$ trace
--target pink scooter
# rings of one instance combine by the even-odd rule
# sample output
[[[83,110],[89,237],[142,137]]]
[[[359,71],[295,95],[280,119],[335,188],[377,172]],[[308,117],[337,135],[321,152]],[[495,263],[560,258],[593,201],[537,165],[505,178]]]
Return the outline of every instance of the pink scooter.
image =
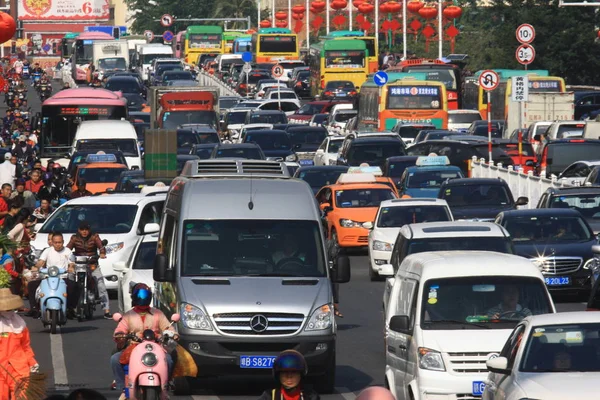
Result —
[[[173,349],[176,344],[170,335],[163,335],[158,339],[153,331],[149,328],[143,332],[143,339],[131,334],[124,335],[125,338],[130,339],[139,343],[133,350],[130,357],[129,365],[125,367],[126,376],[125,383],[125,393],[128,399],[137,400],[158,400],[167,398],[168,375],[167,352],[167,348],[172,347],[169,351]],[[171,325],[180,319],[180,314],[173,314],[171,318]],[[122,315],[118,313],[114,313],[113,318],[117,323],[121,321]]]

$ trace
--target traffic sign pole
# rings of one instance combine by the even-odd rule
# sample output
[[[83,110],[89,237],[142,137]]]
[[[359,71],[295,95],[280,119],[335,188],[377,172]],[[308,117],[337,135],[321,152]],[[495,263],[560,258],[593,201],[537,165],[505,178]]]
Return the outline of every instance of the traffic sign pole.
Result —
[[[488,147],[489,159],[489,163],[492,163],[492,134],[491,113],[492,104],[491,101],[491,91],[487,91],[487,108],[488,130]]]

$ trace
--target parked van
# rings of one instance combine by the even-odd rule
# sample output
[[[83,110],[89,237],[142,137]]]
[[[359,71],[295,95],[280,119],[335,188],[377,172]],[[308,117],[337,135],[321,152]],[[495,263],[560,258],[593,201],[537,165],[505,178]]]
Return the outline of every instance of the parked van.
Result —
[[[306,182],[291,178],[285,163],[257,160],[216,159],[188,161],[179,177],[172,182],[163,216],[154,266],[154,279],[157,284],[155,305],[170,317],[173,313],[181,313],[181,319],[178,323],[179,343],[190,352],[198,367],[198,376],[255,375],[261,372],[270,376],[274,359],[281,351],[292,348],[302,353],[307,361],[309,375],[320,393],[330,393],[334,390],[336,363],[336,329],[332,292],[332,282],[342,283],[350,280],[349,260],[346,256],[339,257],[334,265],[329,263],[320,220],[320,213],[312,191]],[[176,393],[185,395],[189,390],[189,381],[184,378],[175,378]]]
[[[70,156],[77,151],[82,151],[95,149],[108,153],[112,150],[122,152],[129,168],[142,168],[141,154],[138,145],[138,138],[134,127],[129,121],[121,120],[94,120],[92,121],[82,121],[78,128],[70,151]]]
[[[242,58],[242,54],[221,54],[216,57],[215,62],[217,62],[217,71],[221,73],[229,70],[232,64],[243,64]]]
[[[513,255],[482,251],[449,251],[413,254],[405,259],[395,276],[395,282],[385,317],[385,339],[386,356],[385,381],[397,400],[417,400],[434,398],[481,398],[487,376],[486,360],[497,357],[516,324],[527,316],[556,312],[541,272],[527,259]],[[392,272],[392,265],[383,266]]]

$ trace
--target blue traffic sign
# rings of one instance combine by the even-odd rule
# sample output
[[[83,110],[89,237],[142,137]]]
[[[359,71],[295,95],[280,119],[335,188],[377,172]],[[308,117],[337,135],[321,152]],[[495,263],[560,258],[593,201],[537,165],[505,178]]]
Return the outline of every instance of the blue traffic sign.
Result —
[[[168,42],[171,42],[173,40],[174,36],[174,34],[170,31],[165,31],[163,34],[163,39]]]
[[[252,53],[250,52],[243,52],[242,55],[242,60],[245,62],[251,62],[252,60]]]
[[[374,76],[374,80],[375,84],[379,86],[383,86],[388,82],[389,78],[388,74],[386,72],[382,71],[377,71]]]
[[[49,52],[51,48],[51,45],[49,44],[45,44],[42,48],[45,52]]]

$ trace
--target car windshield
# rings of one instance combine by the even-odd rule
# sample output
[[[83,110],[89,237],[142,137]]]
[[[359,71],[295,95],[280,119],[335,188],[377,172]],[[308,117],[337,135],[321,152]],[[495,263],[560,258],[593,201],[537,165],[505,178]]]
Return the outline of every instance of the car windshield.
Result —
[[[186,124],[199,124],[208,125],[214,128],[216,127],[217,117],[216,113],[213,111],[204,110],[206,111],[175,111],[165,112],[163,116],[163,129],[176,129],[178,126]]]
[[[113,80],[109,79],[106,84],[105,88],[112,91],[120,91],[124,93],[132,93],[139,94],[141,90],[138,82],[134,79],[117,79]]]
[[[405,151],[403,145],[398,141],[397,143],[389,141],[384,142],[386,143],[378,143],[356,146],[351,146],[347,158],[352,164],[357,166],[364,162],[374,166],[384,163],[387,158],[397,156],[405,155]]]
[[[572,195],[567,195],[559,193],[555,196],[551,197],[549,208],[571,208],[578,211],[587,219],[600,219],[600,192],[598,193]]]
[[[196,152],[191,154],[195,154],[201,159],[208,159],[210,158],[216,144],[213,146],[208,146],[196,147],[195,151]]]
[[[228,112],[226,116],[226,120],[228,124],[244,124],[247,114],[247,112]]]
[[[231,148],[222,148],[218,149],[216,153],[214,158],[233,158],[254,159],[259,160],[264,158],[261,154],[259,150],[255,148],[249,148],[245,147],[241,148],[229,147]]]
[[[268,150],[289,150],[293,147],[289,137],[285,133],[277,134],[268,134],[255,132],[251,132],[246,136],[245,143],[255,143],[259,145],[263,151]]]
[[[199,138],[200,144],[205,144],[220,143],[220,139],[218,134],[215,130],[215,132],[196,132]]]
[[[197,133],[187,130],[177,130],[177,148],[189,148],[196,144],[200,143]]]
[[[448,123],[459,124],[470,124],[474,121],[475,121],[481,120],[481,117],[479,113],[449,113],[448,118]]]
[[[222,109],[228,109],[233,107],[239,103],[239,100],[237,99],[232,99],[224,98],[226,99],[221,98],[220,100],[219,98],[219,108]]]
[[[519,157],[519,143],[502,143],[497,146],[501,149],[508,155],[512,157]],[[522,143],[521,149],[522,148],[521,152],[522,156],[527,157],[534,157],[535,153],[531,144],[529,143]]]
[[[400,206],[382,207],[379,213],[379,217],[377,221],[377,226],[383,228],[398,228],[407,224],[427,222],[446,221],[450,221],[452,220],[447,207],[436,205],[420,205],[416,206]]]
[[[485,251],[491,251],[500,253],[513,254],[514,252],[513,246],[509,237],[500,236],[490,237],[461,237],[463,236],[455,237],[448,236],[443,238],[431,238],[415,239],[411,240],[408,249],[407,254],[412,254],[425,252],[438,251],[470,250]]]
[[[183,225],[182,256],[182,276],[248,276],[323,277],[327,275],[322,243],[320,223],[312,221],[280,220],[186,220]]]
[[[515,243],[526,242],[551,243],[570,241],[573,242],[586,242],[592,240],[592,233],[587,226],[581,217],[573,216],[566,216],[538,215],[536,216],[508,217],[502,222]]]
[[[305,129],[291,129],[287,132],[291,140],[292,144],[320,144],[324,140],[327,135],[327,129],[322,129],[316,128],[311,130]]]
[[[142,242],[138,248],[135,259],[133,265],[133,270],[152,270],[157,247],[157,242],[153,241],[148,242]]]
[[[297,95],[293,92],[289,92],[285,91],[286,92],[280,92],[276,90],[273,90],[269,92],[269,98],[272,99],[297,99]]]
[[[341,145],[342,145],[343,141],[344,140],[330,140],[329,143],[328,149],[328,153],[333,154],[337,154]]]
[[[76,233],[80,224],[84,220],[90,222],[92,231],[101,234],[108,234],[127,233],[132,229],[138,207],[135,205],[111,204],[108,208],[105,203],[95,205],[66,205],[61,207],[55,212],[50,217],[38,232],[43,233],[57,232],[66,233]]]
[[[442,196],[451,207],[460,207],[483,206],[494,207],[501,206],[505,207],[510,205],[511,201],[504,186],[498,185],[475,184],[471,185],[451,185],[447,186]]]
[[[432,279],[426,281],[423,286],[421,299],[422,305],[421,325],[423,329],[431,330],[507,328],[507,324],[513,326],[527,316],[543,314],[552,312],[550,300],[546,293],[544,281],[536,278],[504,276],[478,276],[467,277]]]
[[[304,115],[312,115],[320,113],[323,108],[323,106],[318,104],[313,104],[307,103],[302,106],[297,112],[297,114]]]
[[[324,169],[319,170],[312,170],[300,171],[298,178],[305,181],[313,188],[321,188],[325,186],[333,184],[337,181],[339,177],[344,171],[344,169],[334,169],[330,170]]]
[[[244,102],[241,102],[235,105],[233,108],[255,108],[262,104],[262,102],[257,102],[248,101]]]
[[[76,149],[78,151],[96,151],[99,149],[114,149],[122,152],[124,156],[135,157],[139,157],[137,141],[134,139],[82,139],[77,142]]]
[[[78,169],[77,180],[85,180],[88,184],[99,183],[116,183],[119,179],[121,172],[129,170],[126,168],[91,168],[82,168]]]
[[[281,112],[282,113],[261,113],[251,114],[250,117],[249,124],[263,123],[268,124],[285,124],[288,122],[285,113]]]
[[[165,72],[163,75],[163,79],[164,81],[169,80],[193,80],[193,76],[189,72],[185,71],[168,71],[170,72]]]
[[[121,57],[116,57],[118,58],[110,58],[100,59],[98,62],[98,69],[101,70],[113,70],[115,69],[124,70],[127,68],[126,65],[126,61],[125,59]]]
[[[461,178],[463,177],[461,171],[452,169],[451,170],[445,169],[447,170],[429,171],[419,171],[409,172],[408,175],[406,185],[407,188],[420,188],[424,189],[429,188],[437,188],[441,187],[442,183],[450,179]]]
[[[357,115],[357,112],[355,111],[353,112],[345,112],[341,113],[341,112],[334,115],[333,120],[336,122],[345,122],[349,120]]]
[[[378,207],[382,201],[387,200],[394,199],[395,195],[391,189],[351,189],[349,190],[337,190],[335,193],[336,206],[339,208],[351,208],[374,207]]]
[[[533,326],[524,351],[519,371],[533,373],[596,372],[600,372],[600,323],[575,323],[571,324]]]
[[[401,177],[407,167],[414,166],[416,162],[415,160],[410,160],[412,161],[390,161],[389,164],[387,176],[392,177]]]

